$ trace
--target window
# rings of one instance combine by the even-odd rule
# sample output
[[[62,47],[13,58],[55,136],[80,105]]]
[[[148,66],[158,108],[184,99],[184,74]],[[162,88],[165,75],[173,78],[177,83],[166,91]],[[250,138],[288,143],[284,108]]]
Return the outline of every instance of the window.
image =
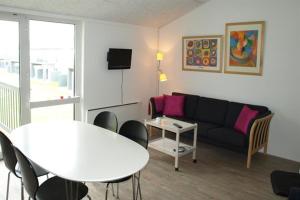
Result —
[[[64,100],[72,98],[74,97],[75,62],[74,64],[75,56],[75,25],[69,24],[31,20],[29,21],[30,40],[30,100],[32,103],[37,102],[47,102],[55,99],[58,105]],[[51,107],[43,108],[32,108],[31,113],[31,121],[33,122],[37,121],[58,120],[74,120],[74,106],[66,105],[54,106],[52,101]],[[49,106],[47,103],[42,105]],[[58,118],[55,116],[61,116]]]

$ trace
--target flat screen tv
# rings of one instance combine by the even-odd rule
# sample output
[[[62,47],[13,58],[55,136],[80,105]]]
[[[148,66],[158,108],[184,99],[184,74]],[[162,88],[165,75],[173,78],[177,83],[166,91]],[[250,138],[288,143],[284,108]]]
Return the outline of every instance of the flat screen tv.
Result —
[[[132,49],[124,49],[110,48],[108,54],[107,53],[108,68],[109,70],[122,69],[130,69],[131,65]]]

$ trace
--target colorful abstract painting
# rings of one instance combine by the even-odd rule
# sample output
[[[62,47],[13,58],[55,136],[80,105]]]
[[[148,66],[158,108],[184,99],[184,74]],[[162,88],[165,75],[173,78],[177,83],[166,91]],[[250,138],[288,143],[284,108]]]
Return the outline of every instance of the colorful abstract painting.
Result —
[[[234,31],[230,32],[230,66],[241,66],[252,67],[256,67],[257,57],[257,44],[258,30],[250,30],[246,31]]]
[[[231,23],[226,24],[226,37],[225,60],[225,73],[245,74],[252,75],[262,75],[262,58],[263,48],[264,22],[262,21],[258,22]]]
[[[222,62],[221,58],[222,48],[222,36],[194,36],[192,37],[183,37],[183,70],[204,71],[221,72]]]

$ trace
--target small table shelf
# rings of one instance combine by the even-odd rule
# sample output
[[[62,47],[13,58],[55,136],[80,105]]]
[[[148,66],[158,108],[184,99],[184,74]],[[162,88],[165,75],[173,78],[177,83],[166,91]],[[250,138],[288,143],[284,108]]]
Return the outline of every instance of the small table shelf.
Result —
[[[192,153],[192,157],[194,162],[196,162],[196,156],[197,134],[197,130],[198,126],[196,123],[194,124],[170,118],[164,116],[159,118],[154,119],[147,121],[145,121],[145,125],[150,127],[156,127],[162,129],[162,137],[158,139],[153,140],[149,143],[149,147],[154,149],[171,156],[175,158],[175,168],[176,172],[178,170],[179,162],[179,158],[190,153]],[[180,139],[180,135],[191,130],[193,130],[194,134],[193,141],[193,145],[188,145],[183,143],[179,141]],[[169,131],[177,135],[175,140],[173,140],[165,137],[165,131]],[[182,152],[178,152],[178,147],[183,147],[186,149]],[[177,124],[181,126],[180,128],[177,127],[173,124]]]
[[[173,150],[176,150],[176,141],[168,138],[160,138],[158,139],[153,140],[149,143],[149,147],[156,150],[174,157],[176,157],[176,151]],[[180,142],[179,145],[180,147],[184,147],[186,151],[182,152],[178,152],[178,156],[181,157],[190,153],[193,152],[194,148],[191,146]]]

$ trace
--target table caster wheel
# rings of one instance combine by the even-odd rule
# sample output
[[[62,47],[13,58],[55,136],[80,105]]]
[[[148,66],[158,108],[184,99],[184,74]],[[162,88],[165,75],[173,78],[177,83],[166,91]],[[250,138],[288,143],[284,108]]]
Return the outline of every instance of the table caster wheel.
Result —
[[[197,163],[197,162],[196,158],[194,161],[193,159],[193,163]]]
[[[179,171],[179,168],[175,168],[175,171]]]

